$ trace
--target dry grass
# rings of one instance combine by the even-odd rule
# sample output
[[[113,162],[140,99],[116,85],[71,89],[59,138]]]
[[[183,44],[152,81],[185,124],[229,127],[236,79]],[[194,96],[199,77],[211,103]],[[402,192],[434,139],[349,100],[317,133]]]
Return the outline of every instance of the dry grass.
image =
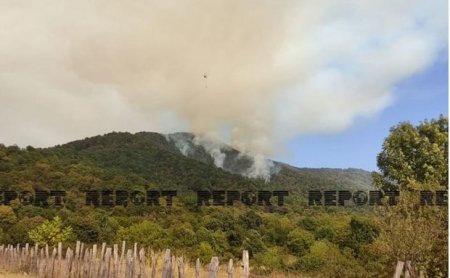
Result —
[[[274,273],[266,275],[258,275],[250,273],[250,278],[307,278],[307,276],[303,276],[298,274],[282,273]],[[195,265],[188,262],[184,262],[185,274],[187,278],[195,278]],[[228,278],[227,269],[227,262],[223,261],[219,267],[218,278]],[[242,277],[242,272],[241,261],[234,261],[234,267],[233,276],[238,278]],[[157,277],[159,277],[162,270],[162,263],[163,253],[158,253],[154,255],[158,256],[157,257],[157,273],[158,273]],[[200,277],[207,277],[208,271],[208,264],[206,264],[201,267]],[[178,269],[179,268],[175,267],[175,277],[178,277]],[[150,267],[146,270],[148,274],[152,271]]]
[[[0,269],[0,278],[33,278],[37,276],[23,274],[17,273],[10,273]]]
[[[138,260],[135,265],[136,274],[139,270],[139,266],[144,266],[147,277],[150,277],[152,270],[152,261],[156,260],[156,276],[159,278],[162,272],[163,260],[163,254],[159,252],[157,253],[147,254],[146,263],[140,265]],[[37,275],[29,275],[23,272],[24,270],[30,268],[24,268],[19,271],[18,267],[15,263],[6,268],[0,268],[0,278],[5,277],[18,278],[33,277],[37,277]],[[250,270],[250,278],[294,278],[307,277],[302,275],[286,273],[274,273],[267,275],[256,275]],[[184,272],[186,278],[196,277],[196,270],[195,265],[184,258]],[[54,273],[55,277],[59,277],[65,271],[67,262],[64,258],[62,261],[56,261]],[[233,277],[241,278],[243,273],[242,261],[234,261]],[[227,278],[228,274],[227,269],[228,261],[222,261],[220,265],[219,264],[218,278]],[[200,267],[200,277],[207,277],[209,270],[209,262]],[[125,272],[126,264],[125,260],[120,260],[119,277],[125,277]],[[88,265],[91,270],[97,273],[99,266],[99,259],[97,259],[92,262],[93,264]],[[178,259],[172,258],[173,263],[174,277],[178,277]],[[26,265],[31,266],[28,262]],[[85,264],[81,263],[80,267]],[[95,267],[92,270],[91,267]]]

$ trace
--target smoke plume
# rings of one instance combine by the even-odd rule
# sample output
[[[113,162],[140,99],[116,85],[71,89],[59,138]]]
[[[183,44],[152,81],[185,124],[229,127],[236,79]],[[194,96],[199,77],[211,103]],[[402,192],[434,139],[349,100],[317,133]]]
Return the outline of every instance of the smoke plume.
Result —
[[[338,1],[330,0],[308,1],[229,0],[105,1],[0,0],[0,131],[0,141],[9,144],[46,146],[114,130],[151,130],[163,132],[186,130],[199,134],[214,134],[237,149],[255,156],[254,175],[263,175],[268,168],[265,158],[275,154],[280,146],[292,137],[304,134],[343,131],[358,117],[369,117],[389,105],[393,99],[391,92],[396,83],[427,67],[447,44],[447,3],[443,0],[388,0],[366,1],[354,0]],[[219,164],[223,159],[219,153],[213,153]]]

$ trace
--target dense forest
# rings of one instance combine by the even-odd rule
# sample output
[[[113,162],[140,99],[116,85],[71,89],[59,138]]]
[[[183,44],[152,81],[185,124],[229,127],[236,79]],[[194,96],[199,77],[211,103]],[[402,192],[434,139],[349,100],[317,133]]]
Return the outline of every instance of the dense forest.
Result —
[[[0,186],[3,191],[65,190],[66,194],[64,206],[58,207],[50,203],[48,207],[26,205],[15,199],[7,206],[0,206],[0,242],[19,244],[31,242],[54,244],[61,240],[70,245],[79,240],[89,244],[101,242],[116,243],[123,240],[140,243],[157,250],[169,248],[193,260],[199,258],[205,264],[215,254],[222,259],[239,258],[243,249],[249,250],[254,273],[288,272],[331,277],[390,277],[398,259],[413,261],[417,270],[421,269],[433,277],[447,277],[447,211],[440,207],[418,207],[407,200],[421,189],[448,190],[448,120],[442,116],[438,119],[424,122],[415,127],[409,123],[401,123],[391,129],[378,157],[379,173],[371,173],[356,169],[317,169],[297,168],[274,161],[277,170],[268,181],[243,177],[238,170],[249,163],[231,148],[227,149],[230,158],[223,168],[216,167],[207,152],[196,144],[189,155],[183,154],[170,137],[155,133],[114,133],[88,138],[49,148],[20,147],[0,145]],[[370,190],[375,188],[400,190],[402,194],[397,207],[308,207],[305,196],[308,190]],[[194,190],[287,190],[291,193],[283,207],[249,206],[239,203],[226,207],[197,207]],[[186,193],[178,195],[171,207],[137,206],[130,203],[126,206],[102,207],[85,206],[85,192],[91,190],[175,190]],[[412,240],[408,236],[408,232],[417,234]],[[190,139],[189,133],[180,135]]]

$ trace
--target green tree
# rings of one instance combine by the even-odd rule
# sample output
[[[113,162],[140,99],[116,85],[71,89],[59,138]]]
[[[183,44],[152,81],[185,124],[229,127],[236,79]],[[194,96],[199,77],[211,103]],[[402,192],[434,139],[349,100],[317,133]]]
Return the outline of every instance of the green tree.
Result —
[[[261,235],[255,230],[249,230],[246,234],[244,239],[243,241],[242,248],[248,250],[251,257],[256,255],[258,253],[263,251],[267,248],[266,247],[264,243],[261,239]]]
[[[275,247],[268,249],[264,252],[259,253],[255,256],[255,260],[257,263],[257,271],[265,274],[269,274],[273,272],[282,268],[283,264],[283,260],[281,254],[281,248]]]
[[[262,223],[262,219],[255,211],[251,210],[248,211],[239,216],[239,223],[247,229],[257,229]]]
[[[429,277],[447,277],[448,244],[447,219],[447,208],[431,207],[421,206],[417,204],[417,196],[412,192],[402,192],[397,206],[386,206],[379,208],[378,212],[380,216],[381,238],[382,242],[386,245],[388,253],[393,260],[411,261],[413,270],[423,269]]]
[[[417,271],[420,267],[431,277],[447,277],[448,243],[448,232],[447,228],[448,218],[447,208],[438,207],[429,207],[417,205],[418,197],[417,191],[423,189],[448,189],[448,119],[441,115],[438,120],[425,121],[416,126],[406,123],[402,123],[392,128],[389,135],[385,140],[382,151],[378,156],[377,163],[381,173],[373,173],[375,183],[382,189],[387,190],[395,189],[400,191],[400,197],[397,205],[391,207],[386,205],[379,207],[377,211],[380,218],[381,237],[385,243],[387,251],[393,262],[396,260],[411,261],[413,269]]]
[[[143,221],[143,222],[136,224],[126,228],[124,227],[119,228],[117,236],[117,240],[120,241],[124,240],[131,243],[138,243],[147,246],[151,247],[155,250],[161,250],[165,248],[170,247],[169,244],[167,234],[161,226],[154,222],[150,221]]]
[[[317,228],[314,232],[316,239],[318,240],[322,239],[326,239],[330,241],[334,241],[333,240],[336,235],[336,233],[332,227],[325,225]]]
[[[416,183],[448,187],[448,119],[441,115],[437,120],[425,121],[416,126],[408,122],[401,123],[395,127],[391,128],[389,136],[385,139],[381,153],[377,156],[377,164],[381,172],[379,173],[373,173],[375,183],[381,188],[389,190],[403,188],[409,188]]]
[[[79,216],[71,217],[68,222],[72,228],[73,232],[77,239],[83,242],[88,243],[94,243],[99,240],[100,228],[99,224],[92,215],[88,215],[84,216]]]
[[[195,232],[191,229],[193,228],[186,224],[181,224],[179,225],[173,225],[173,226],[169,228],[168,233],[170,238],[174,239],[172,242],[172,246],[177,249],[187,248],[191,248],[193,246],[197,244],[197,240]]]
[[[72,229],[70,226],[64,227],[62,222],[61,217],[55,216],[52,221],[47,220],[42,224],[29,232],[29,238],[34,242],[40,245],[48,244],[50,246],[54,246],[60,242],[65,242],[72,237]]]
[[[211,259],[212,256],[214,256],[214,252],[212,248],[209,243],[205,242],[200,242],[200,243],[195,249],[194,256],[193,260],[195,257],[200,259],[201,263],[208,263]]]
[[[42,217],[40,216],[30,217],[25,217],[12,226],[8,231],[10,235],[12,243],[17,244],[17,243],[24,244],[30,241],[29,234],[29,230],[33,229],[42,224],[46,220]]]
[[[16,215],[13,210],[10,206],[0,206],[0,226],[4,228],[7,227],[9,227],[17,222],[17,218]]]
[[[297,228],[288,234],[287,246],[291,252],[292,253],[298,256],[302,256],[306,254],[309,250],[309,248],[312,244],[314,241],[314,235],[307,231],[302,229]]]
[[[297,266],[301,270],[309,272],[315,272],[319,271],[321,277],[370,277],[365,273],[365,269],[352,257],[347,254],[342,252],[337,246],[327,241],[316,241],[311,245],[309,253],[299,259]],[[374,277],[381,277],[379,276],[371,276]]]
[[[318,226],[317,220],[312,217],[308,216],[300,220],[299,225],[302,228],[309,231],[314,231]]]
[[[352,218],[350,222],[350,233],[347,239],[346,245],[352,249],[356,255],[359,255],[362,245],[369,244],[374,242],[378,236],[380,232],[378,226],[374,223],[374,219]]]
[[[268,215],[264,217],[264,224],[261,230],[261,234],[263,235],[264,240],[268,242],[277,246],[282,246],[286,243],[289,232],[293,230],[294,225],[292,224],[290,219],[286,217],[281,217],[278,215]]]

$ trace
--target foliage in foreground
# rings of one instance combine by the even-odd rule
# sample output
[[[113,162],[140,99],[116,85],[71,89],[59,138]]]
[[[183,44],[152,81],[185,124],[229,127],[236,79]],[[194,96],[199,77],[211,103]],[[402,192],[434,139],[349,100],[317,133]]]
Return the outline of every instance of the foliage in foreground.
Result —
[[[424,268],[432,277],[447,276],[447,214],[445,208],[422,208],[407,200],[401,200],[400,206],[366,209],[304,206],[304,199],[294,196],[289,198],[285,207],[273,209],[270,213],[263,207],[247,207],[240,205],[229,207],[196,207],[191,195],[177,197],[174,207],[158,207],[136,206],[105,208],[93,208],[84,205],[84,190],[124,189],[138,190],[165,188],[157,182],[166,181],[166,186],[178,188],[187,181],[189,189],[219,187],[246,189],[257,188],[258,181],[243,179],[157,149],[153,150],[151,158],[115,143],[114,135],[105,146],[82,140],[73,146],[50,149],[19,148],[0,146],[0,184],[3,190],[31,190],[60,189],[68,192],[65,208],[27,206],[14,201],[10,206],[0,206],[0,242],[5,243],[18,243],[35,242],[53,245],[60,241],[73,245],[76,239],[89,244],[101,242],[118,243],[123,240],[140,243],[156,250],[169,248],[193,260],[199,257],[204,264],[215,254],[223,261],[230,258],[238,259],[243,249],[249,249],[255,273],[277,272],[304,273],[312,276],[331,277],[390,277],[397,260],[412,260],[417,269]],[[446,181],[448,160],[446,150],[448,128],[445,117],[416,126],[402,124],[392,130],[384,145],[378,161],[381,172],[374,175],[380,189],[397,188],[402,190],[402,196],[417,196],[417,189],[447,189]],[[129,156],[141,157],[140,163],[127,164]],[[148,166],[153,171],[150,175],[142,165]],[[86,148],[88,144],[92,149],[85,156]],[[155,158],[166,164],[154,163]],[[146,144],[141,148],[152,148]]]

